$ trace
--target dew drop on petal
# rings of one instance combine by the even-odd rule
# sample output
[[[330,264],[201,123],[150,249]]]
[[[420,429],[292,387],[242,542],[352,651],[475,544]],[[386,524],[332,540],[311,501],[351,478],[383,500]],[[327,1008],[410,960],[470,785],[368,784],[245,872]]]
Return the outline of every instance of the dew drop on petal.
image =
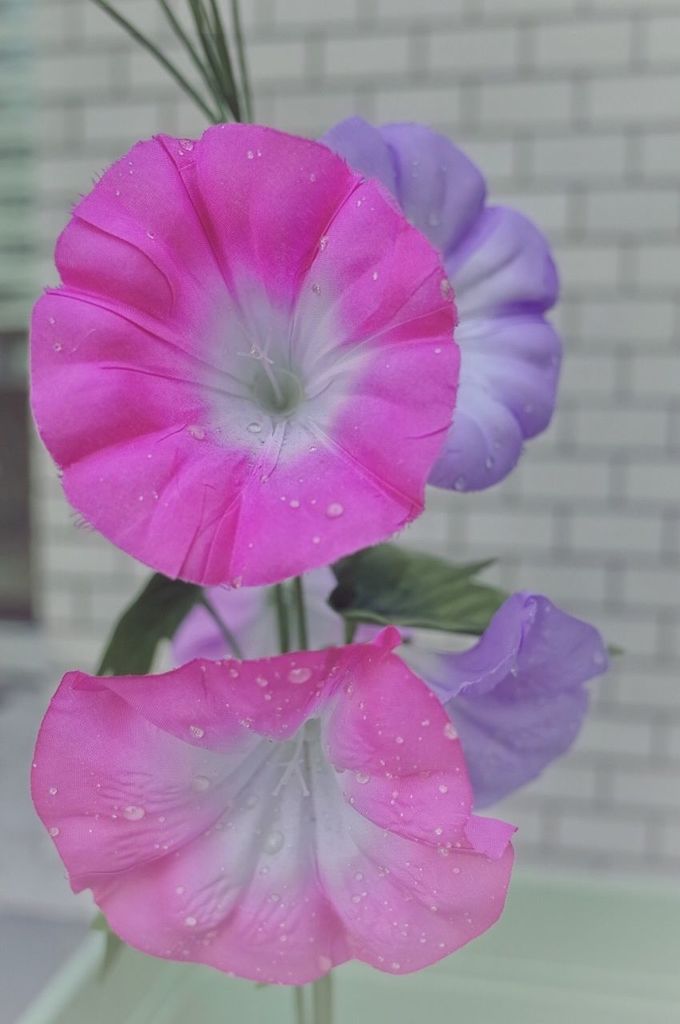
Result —
[[[399,744],[400,745],[404,743],[404,739],[403,737],[399,735],[395,737],[395,743]]]
[[[327,235],[323,235],[320,239],[319,246],[320,250],[323,251],[325,250],[328,244],[329,239]]]
[[[261,432],[263,428],[261,423],[257,421],[253,421],[248,424],[247,429],[250,433],[256,434]]]
[[[51,796],[55,796],[58,792],[58,790],[56,786],[51,786],[48,791]]]
[[[438,787],[438,791],[443,794],[446,794],[448,791],[448,786],[444,784],[440,784]]]
[[[123,810],[123,817],[130,821],[137,821],[143,819],[146,813],[143,807],[135,805],[128,805]]]
[[[326,511],[326,515],[330,518],[337,518],[341,516],[344,512],[344,506],[337,502],[332,502],[327,506]]]
[[[193,141],[187,138],[179,139],[180,148],[184,151],[189,152],[193,151],[194,145]]]
[[[198,775],[193,778],[191,785],[193,790],[199,792],[205,791],[210,787],[211,783],[210,779],[207,777],[202,775]]]
[[[444,727],[444,735],[447,739],[454,740],[458,739],[458,735],[452,723],[451,722],[447,722]]]
[[[60,833],[60,829],[55,826],[48,828],[48,832],[51,837],[57,837]]]
[[[192,928],[196,926],[198,920],[192,915],[185,917],[184,922],[185,925]]]
[[[189,725],[189,731],[192,737],[199,739],[205,735],[205,730],[199,726],[195,725]]]
[[[361,785],[365,785],[370,781],[370,777],[368,774],[361,772],[356,772],[355,775],[356,782]]]
[[[254,159],[255,154],[253,150],[248,150],[247,153],[247,158],[250,160]]]
[[[321,540],[320,536],[316,535],[317,536],[312,537],[312,543],[316,545],[318,545],[321,541]]]
[[[311,670],[302,666],[301,668],[294,668],[290,670],[287,677],[289,682],[295,684],[301,684],[306,682],[311,678],[312,674]]]
[[[187,427],[187,433],[192,437],[197,440],[202,440],[206,437],[205,431],[200,425],[192,424]]]
[[[266,853],[273,855],[279,852],[283,848],[285,840],[284,834],[279,830],[272,830],[267,836],[264,842],[264,849]]]
[[[264,688],[269,684],[269,680],[262,676],[257,676],[255,681],[258,686]]]
[[[453,486],[455,490],[460,491],[464,489],[466,481],[464,476],[460,476],[455,479]]]
[[[297,499],[291,499],[289,503],[289,506],[294,509],[296,509],[300,507],[300,501]]]

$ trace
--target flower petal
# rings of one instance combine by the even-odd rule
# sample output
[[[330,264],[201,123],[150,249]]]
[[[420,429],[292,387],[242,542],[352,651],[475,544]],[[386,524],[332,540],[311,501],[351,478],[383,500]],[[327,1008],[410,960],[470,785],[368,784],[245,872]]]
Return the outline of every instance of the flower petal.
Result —
[[[209,584],[254,585],[278,581],[390,536],[422,511],[424,485],[450,423],[457,383],[458,352],[451,339],[455,308],[442,290],[444,271],[433,248],[407,223],[377,183],[364,181],[324,146],[256,126],[228,125],[210,128],[198,142],[161,137],[137,146],[109,170],[77,208],[56,249],[63,286],[37,302],[32,326],[32,397],[39,432],[62,470],[65,493],[87,521],[125,550],[163,573]],[[416,367],[420,386],[410,387]]]
[[[95,679],[76,672],[66,676],[46,715],[38,740],[32,783],[33,799],[65,862],[75,889],[90,887],[114,930],[126,941],[152,955],[203,962],[257,980],[298,984],[311,980],[352,956],[394,973],[415,970],[440,958],[489,927],[501,912],[512,863],[511,826],[472,818],[460,744],[451,737],[444,708],[391,650],[400,636],[389,630],[370,644],[242,662],[195,662],[160,677]],[[395,815],[385,785],[402,787],[404,818]],[[367,764],[374,776],[362,784],[356,764]],[[391,735],[396,726],[403,731],[403,745]],[[437,818],[442,834],[426,827]],[[431,726],[415,725],[427,713]],[[428,728],[428,742],[417,739]]]
[[[529,220],[517,211],[502,207],[484,207],[485,187],[478,169],[448,139],[418,124],[397,124],[373,128],[359,118],[339,122],[323,139],[358,169],[381,180],[393,192],[410,221],[419,227],[442,253],[456,299],[459,321],[455,336],[462,353],[459,394],[453,424],[428,481],[433,485],[465,491],[486,488],[500,481],[515,467],[525,440],[546,429],[554,409],[562,343],[542,315],[557,301],[557,274],[546,239]]]
[[[485,182],[480,172],[467,156],[446,137],[418,123],[393,123],[374,128],[361,119],[354,117],[338,123],[322,139],[330,148],[346,158],[351,166],[369,176],[376,177],[394,194],[409,220],[422,231],[439,250],[446,254],[457,246],[481,213],[485,197]]]
[[[518,592],[503,604],[478,642],[466,652],[456,654],[429,652],[411,645],[403,655],[435,691],[450,713],[463,745],[477,808],[488,806],[532,779],[571,746],[581,727],[589,702],[584,683],[606,671],[607,653],[597,629],[557,608],[544,596]]]

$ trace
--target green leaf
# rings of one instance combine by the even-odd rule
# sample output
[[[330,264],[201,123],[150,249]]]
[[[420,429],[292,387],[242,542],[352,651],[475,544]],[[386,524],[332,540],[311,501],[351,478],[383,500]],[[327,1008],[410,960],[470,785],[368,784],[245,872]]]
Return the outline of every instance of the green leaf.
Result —
[[[341,560],[332,567],[338,583],[329,600],[331,607],[349,622],[404,626],[478,635],[482,633],[493,615],[507,597],[506,593],[490,585],[479,583],[472,578],[493,562],[485,561],[456,566],[431,555],[408,550],[391,544],[383,544],[357,553]]]
[[[124,674],[139,675],[147,673],[151,668],[158,644],[164,639],[171,639],[184,618],[202,595],[201,588],[197,585],[170,579],[160,574],[155,574],[133,602],[123,614],[115,627],[98,669],[99,674]]]

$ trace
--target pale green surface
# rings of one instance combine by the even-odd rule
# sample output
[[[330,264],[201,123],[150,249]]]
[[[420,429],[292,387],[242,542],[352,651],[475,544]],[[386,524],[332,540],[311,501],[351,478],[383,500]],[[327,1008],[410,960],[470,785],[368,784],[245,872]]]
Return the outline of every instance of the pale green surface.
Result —
[[[424,1024],[424,1018],[470,1024],[673,1024],[680,1019],[680,890],[669,883],[648,884],[556,879],[540,875],[515,878],[504,919],[495,929],[459,953],[427,971],[398,979],[354,964],[335,971],[338,1024]],[[101,936],[95,934],[18,1024],[177,1024],[192,1021],[210,1024],[292,1024],[292,992],[277,988],[256,989],[252,983],[233,980],[208,969],[154,960],[126,950],[103,982],[97,978],[101,955]]]

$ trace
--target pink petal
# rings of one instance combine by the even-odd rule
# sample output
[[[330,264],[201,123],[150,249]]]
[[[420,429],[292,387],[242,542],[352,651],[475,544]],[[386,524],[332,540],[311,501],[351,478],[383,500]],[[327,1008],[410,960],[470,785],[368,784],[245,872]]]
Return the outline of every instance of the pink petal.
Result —
[[[95,679],[76,672],[65,677],[46,715],[38,741],[32,783],[33,799],[65,862],[75,889],[90,887],[114,930],[128,943],[154,955],[202,962],[253,979],[296,984],[311,980],[352,956],[394,973],[414,970],[438,960],[491,925],[501,912],[511,867],[510,826],[490,820],[476,823],[469,813],[469,788],[460,752],[443,708],[391,650],[400,637],[389,630],[373,643],[244,662],[194,663],[160,677]],[[386,795],[387,784],[403,789],[402,819]],[[373,773],[362,782],[363,767]]]
[[[37,302],[32,326],[32,396],[39,432],[62,471],[66,495],[89,523],[135,557],[165,574],[208,584],[254,585],[282,580],[389,536],[422,512],[424,485],[451,422],[458,372],[458,351],[452,340],[454,311],[438,256],[425,239],[409,225],[377,183],[364,181],[324,146],[256,126],[227,125],[208,130],[198,142],[161,137],[139,145],[111,168],[77,208],[57,247],[57,263],[65,285]]]

